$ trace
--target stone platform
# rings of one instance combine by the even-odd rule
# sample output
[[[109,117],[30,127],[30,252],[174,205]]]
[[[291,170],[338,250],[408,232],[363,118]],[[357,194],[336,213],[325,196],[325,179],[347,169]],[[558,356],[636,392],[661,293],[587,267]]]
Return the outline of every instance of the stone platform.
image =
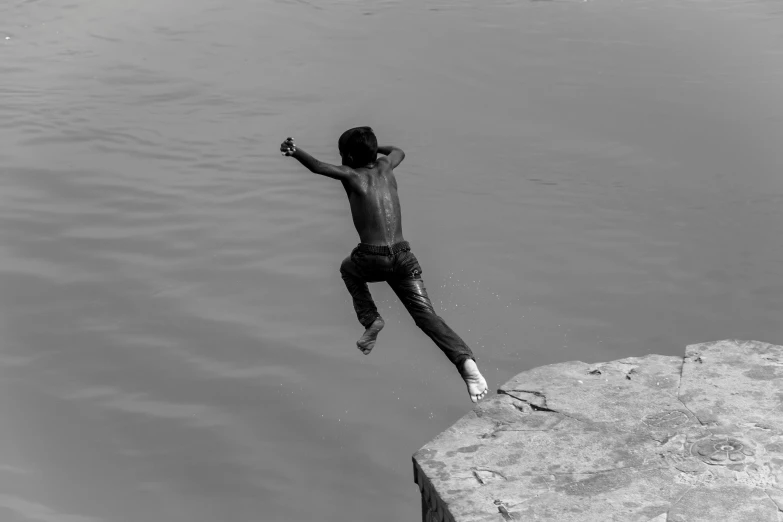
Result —
[[[684,357],[652,355],[591,365],[571,362],[540,367],[519,374],[414,455],[414,477],[421,490],[424,522],[530,521],[705,522],[783,522],[783,347],[759,342],[728,340],[688,346]]]

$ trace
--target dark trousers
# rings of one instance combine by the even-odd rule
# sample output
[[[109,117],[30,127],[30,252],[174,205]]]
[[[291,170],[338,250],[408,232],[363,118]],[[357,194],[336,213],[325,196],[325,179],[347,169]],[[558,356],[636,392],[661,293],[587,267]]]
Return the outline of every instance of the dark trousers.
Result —
[[[366,329],[380,316],[370,293],[367,283],[386,281],[390,286],[413,318],[417,326],[430,337],[456,367],[461,370],[463,362],[467,359],[474,359],[473,353],[461,338],[435,312],[421,278],[422,269],[407,242],[400,242],[391,247],[359,244],[341,264],[340,271],[347,288],[352,297],[354,307],[359,321]]]

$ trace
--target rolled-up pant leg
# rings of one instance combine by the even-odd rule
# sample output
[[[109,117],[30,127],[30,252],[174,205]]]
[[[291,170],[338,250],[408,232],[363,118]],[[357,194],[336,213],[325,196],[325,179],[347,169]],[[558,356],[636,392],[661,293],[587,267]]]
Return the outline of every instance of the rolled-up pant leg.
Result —
[[[391,287],[413,318],[417,326],[432,339],[454,365],[460,370],[465,359],[475,359],[471,350],[466,344],[446,323],[441,317],[436,314],[424,286],[421,278],[405,278],[399,279],[395,278],[388,281]],[[415,275],[421,273],[419,268]]]
[[[359,322],[367,329],[380,315],[370,293],[367,282],[363,277],[356,263],[352,260],[352,256],[348,256],[342,263],[340,269],[341,275],[350,294],[353,301],[353,305]]]

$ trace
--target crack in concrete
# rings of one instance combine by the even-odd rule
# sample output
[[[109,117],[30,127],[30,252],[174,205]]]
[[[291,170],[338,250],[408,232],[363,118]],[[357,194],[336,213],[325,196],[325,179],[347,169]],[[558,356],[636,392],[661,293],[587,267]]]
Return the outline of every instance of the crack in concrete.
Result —
[[[546,395],[541,392],[536,391],[532,390],[517,389],[513,389],[509,391],[515,392],[528,393],[533,395],[542,399],[546,408]],[[504,394],[511,395],[509,393],[501,389],[497,391]],[[519,400],[524,400],[523,398]],[[524,401],[527,402],[529,401]]]
[[[499,428],[501,429],[494,430],[491,435],[493,436],[497,433],[508,432],[543,432],[552,431],[553,428],[543,429],[505,429]]]
[[[533,409],[537,411],[547,411],[549,412],[560,413],[547,407],[547,403],[545,395],[540,392],[525,390],[509,390],[513,392],[517,392],[528,393],[534,395],[541,398],[543,402],[543,406],[536,405],[530,401],[517,396],[512,394],[507,391],[501,389],[497,391],[500,394],[504,394],[529,405]]]
[[[476,476],[482,484],[484,483],[483,479],[479,479],[478,473],[479,471],[483,472],[487,472],[495,474],[507,481],[508,480],[507,476],[500,472],[496,470],[482,467],[483,468],[475,468],[473,471],[474,476]]]
[[[781,509],[781,508],[769,494],[766,490],[762,490],[767,497],[768,497],[775,507],[776,509],[779,513],[783,513],[783,509]]]
[[[696,489],[696,486],[692,486],[683,493],[676,501],[672,503],[666,513],[667,517],[667,520],[669,520],[669,516],[672,510],[686,495],[695,489]]]
[[[704,427],[708,427],[689,407],[680,397],[680,390],[682,382],[682,378],[687,356],[683,356],[679,377],[676,395],[677,400],[682,404],[685,409]]]
[[[601,470],[566,473],[563,472],[559,473],[554,472],[543,475],[535,475],[538,476],[544,476],[548,475],[555,476],[588,475],[594,475],[614,472],[622,470],[633,469],[646,469],[650,470],[661,469],[665,469],[667,466],[651,466],[643,464],[638,466],[624,466],[620,467]]]
[[[508,391],[499,389],[497,393],[507,395],[528,405],[534,410],[537,411],[552,412],[582,423],[585,423],[586,421],[573,417],[565,413],[549,408],[547,405],[546,397],[543,393],[536,391],[516,389]],[[512,394],[511,392],[519,392],[531,394],[541,398],[543,402],[543,406],[537,405],[527,400]]]

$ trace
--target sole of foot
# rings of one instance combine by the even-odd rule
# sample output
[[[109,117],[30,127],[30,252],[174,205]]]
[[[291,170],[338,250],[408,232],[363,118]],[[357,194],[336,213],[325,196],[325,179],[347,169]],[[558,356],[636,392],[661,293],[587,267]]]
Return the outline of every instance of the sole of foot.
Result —
[[[479,370],[474,360],[468,358],[464,363],[460,371],[460,374],[465,382],[472,402],[476,403],[485,397],[488,392],[488,387],[486,382]]]
[[[378,333],[382,330],[385,325],[383,319],[379,317],[368,327],[360,339],[356,343],[357,347],[362,353],[366,355],[370,353],[374,347],[377,339]]]

